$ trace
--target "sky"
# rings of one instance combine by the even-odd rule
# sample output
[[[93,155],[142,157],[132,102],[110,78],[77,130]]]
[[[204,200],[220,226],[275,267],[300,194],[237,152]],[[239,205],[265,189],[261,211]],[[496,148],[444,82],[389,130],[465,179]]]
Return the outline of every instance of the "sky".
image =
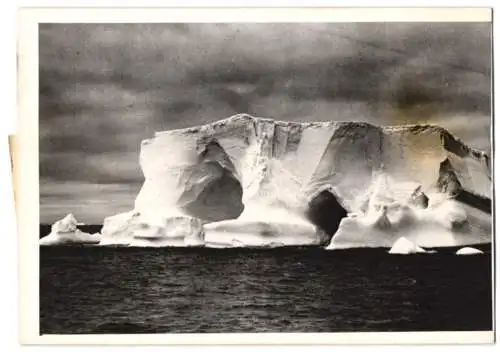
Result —
[[[380,125],[411,123],[436,123],[448,129],[471,146],[490,151],[491,29],[490,23],[370,23],[190,24],[39,24],[39,129],[40,177],[40,222],[51,223],[71,212],[80,220],[89,224],[101,224],[105,217],[133,209],[134,200],[143,182],[143,176],[138,163],[140,142],[158,131],[186,127],[214,121],[240,113],[288,121],[365,121]]]

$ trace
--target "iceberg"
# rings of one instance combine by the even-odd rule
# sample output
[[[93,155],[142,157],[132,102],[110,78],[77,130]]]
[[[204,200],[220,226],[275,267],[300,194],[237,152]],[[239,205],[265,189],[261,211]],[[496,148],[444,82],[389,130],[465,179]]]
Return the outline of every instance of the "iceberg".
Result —
[[[483,254],[483,252],[482,251],[475,248],[469,247],[465,247],[460,249],[456,252],[456,255],[472,255]]]
[[[325,246],[329,249],[361,247],[391,247],[401,236],[422,247],[469,245],[491,241],[491,180],[490,159],[487,153],[470,148],[441,127],[432,125],[380,126],[359,122],[287,122],[241,114],[205,125],[160,132],[141,142],[139,162],[145,179],[131,211],[106,218],[104,222],[101,245],[179,246],[200,245],[219,247],[298,245]]]
[[[52,225],[50,234],[40,239],[38,243],[42,246],[69,245],[94,245],[99,243],[101,238],[101,234],[89,234],[81,231],[76,227],[79,225],[83,225],[83,223],[79,223],[76,219],[73,214],[70,213],[63,218],[57,221]]]
[[[404,237],[401,237],[396,241],[392,247],[389,252],[391,254],[407,254],[426,253],[426,251],[422,248],[417,245]]]

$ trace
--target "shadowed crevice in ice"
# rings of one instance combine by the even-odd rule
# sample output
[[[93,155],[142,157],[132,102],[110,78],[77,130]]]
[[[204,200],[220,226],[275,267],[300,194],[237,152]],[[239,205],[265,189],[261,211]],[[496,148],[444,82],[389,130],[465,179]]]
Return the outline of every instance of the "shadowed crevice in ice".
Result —
[[[455,197],[456,200],[462,203],[464,203],[480,210],[489,214],[491,214],[491,200],[487,198],[472,193],[464,190],[461,190]]]
[[[178,202],[179,208],[183,210],[186,214],[209,221],[219,221],[223,219],[228,219],[237,218],[242,212],[244,207],[242,202],[243,190],[237,175],[235,167],[229,157],[221,146],[214,139],[206,144],[204,148],[198,157],[198,164],[194,167],[185,173],[189,173],[186,184],[191,186],[183,192]]]
[[[469,191],[464,188],[457,175],[449,158],[440,163],[439,176],[437,183],[438,190],[448,194],[458,201],[487,213],[491,214],[491,199]]]
[[[212,169],[211,174],[216,176],[206,184],[201,192],[195,197],[190,199],[183,205],[179,207],[188,214],[195,217],[202,218],[209,221],[217,221],[224,219],[237,218],[244,209],[242,201],[243,190],[239,181],[234,177],[230,171],[220,166],[219,163],[211,162],[206,164],[208,168]],[[179,203],[183,203],[182,196]]]
[[[328,190],[324,190],[319,193],[309,201],[307,216],[309,220],[327,234],[331,238],[337,230],[342,219],[347,216],[347,212],[339,202],[334,194]]]

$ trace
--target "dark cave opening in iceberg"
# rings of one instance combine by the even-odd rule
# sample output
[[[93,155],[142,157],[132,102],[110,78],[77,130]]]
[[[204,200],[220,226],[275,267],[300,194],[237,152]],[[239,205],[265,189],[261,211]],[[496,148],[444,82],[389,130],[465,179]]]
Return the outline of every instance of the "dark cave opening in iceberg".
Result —
[[[331,238],[336,232],[342,219],[347,216],[347,212],[337,199],[337,198],[332,192],[325,190],[319,193],[309,201],[307,215],[309,220],[316,226],[326,233]]]

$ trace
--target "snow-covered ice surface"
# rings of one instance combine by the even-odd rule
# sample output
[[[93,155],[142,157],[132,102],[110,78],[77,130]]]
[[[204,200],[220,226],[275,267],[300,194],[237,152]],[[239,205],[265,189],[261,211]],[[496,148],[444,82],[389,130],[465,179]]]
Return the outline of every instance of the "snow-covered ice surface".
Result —
[[[131,212],[105,218],[102,245],[205,245],[217,247],[297,245],[320,245],[331,240],[328,249],[360,247],[391,247],[398,238],[404,237],[422,247],[450,246],[489,242],[491,237],[491,218],[489,204],[491,181],[489,156],[485,153],[471,149],[442,128],[430,125],[382,127],[360,122],[322,122],[300,123],[258,118],[243,114],[201,126],[161,132],[141,144],[140,163],[145,179]],[[310,216],[310,204],[320,192],[327,191],[348,214],[338,225],[338,231],[327,235]],[[320,212],[326,213],[339,211],[323,207]]]
[[[83,224],[77,221],[73,214],[69,213],[64,218],[57,221],[52,225],[50,234],[40,239],[39,244],[43,246],[63,245],[78,244],[84,245],[85,244],[90,245],[99,243],[101,239],[101,234],[89,234],[81,231],[76,227]]]

